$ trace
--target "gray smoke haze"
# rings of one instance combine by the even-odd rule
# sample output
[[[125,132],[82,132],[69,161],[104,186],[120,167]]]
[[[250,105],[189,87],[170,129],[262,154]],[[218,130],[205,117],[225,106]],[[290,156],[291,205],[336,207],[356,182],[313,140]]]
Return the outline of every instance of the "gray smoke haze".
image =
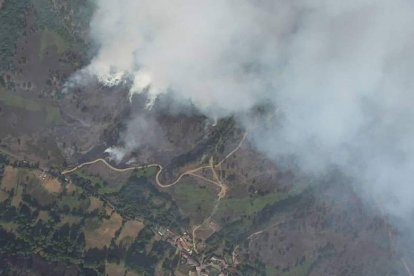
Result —
[[[205,114],[215,118],[246,111],[262,102],[271,102],[277,109],[277,118],[253,137],[257,147],[270,156],[294,155],[303,171],[318,174],[331,165],[338,166],[361,183],[364,190],[391,213],[407,220],[413,218],[414,206],[414,108],[414,2],[407,0],[203,0],[194,1],[178,0],[99,0],[91,25],[92,36],[101,49],[86,70],[108,85],[116,84],[125,76],[132,76],[133,82],[130,93],[139,93],[144,90],[150,93],[149,107],[158,95],[170,90],[180,98],[189,100]]]
[[[157,122],[153,117],[142,114],[136,116],[129,121],[125,130],[120,134],[121,138],[121,146],[108,148],[106,151],[110,156],[113,159],[119,162],[129,153],[143,146],[149,147],[158,145],[162,143],[168,143],[161,128]]]

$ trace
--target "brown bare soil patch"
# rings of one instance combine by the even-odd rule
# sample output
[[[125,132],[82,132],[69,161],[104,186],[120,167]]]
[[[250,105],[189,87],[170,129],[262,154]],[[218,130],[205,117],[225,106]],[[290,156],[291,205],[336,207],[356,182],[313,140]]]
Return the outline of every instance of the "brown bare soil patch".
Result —
[[[141,274],[139,274],[134,271],[127,271],[126,276],[138,276]]]
[[[112,207],[108,206],[105,208],[105,211],[107,216],[111,216],[113,214],[114,210]]]
[[[17,183],[18,171],[18,170],[10,166],[6,166],[4,170],[4,175],[1,182],[1,187],[3,191],[9,192],[15,188]]]
[[[129,247],[129,245],[133,242],[140,232],[144,227],[145,226],[143,222],[135,220],[131,221],[129,221],[125,223],[117,240],[117,245],[120,245]]]
[[[87,212],[91,213],[92,212],[96,210],[101,208],[103,206],[103,202],[99,199],[96,197],[92,197],[94,196],[90,197],[90,204],[87,210]]]
[[[1,228],[10,233],[15,233],[18,226],[19,225],[13,222],[0,222],[0,228]]]
[[[203,227],[205,228],[200,228],[195,231],[195,233],[194,233],[197,238],[203,241],[207,240],[213,233],[214,235],[214,230],[209,227]]]
[[[119,229],[122,225],[122,217],[118,214],[114,212],[109,219],[104,219],[100,225],[96,227],[92,225],[86,226],[85,233],[86,248],[103,248],[110,245],[111,241],[115,236],[115,234]]]
[[[50,193],[60,193],[62,189],[61,183],[55,178],[54,179],[50,179],[45,182],[42,182],[43,187]]]
[[[40,171],[37,171],[33,174],[35,174],[38,179],[39,179],[42,186],[50,193],[59,193],[62,191],[62,187],[61,183],[56,179],[58,178],[54,178],[49,175],[45,173]]]
[[[47,211],[42,210],[38,212],[40,213],[39,214],[36,221],[37,223],[38,221],[47,222],[49,219],[49,213]]]
[[[7,192],[0,190],[0,202],[4,202],[5,201],[9,198],[9,194]]]
[[[105,270],[106,275],[108,276],[112,276],[125,275],[126,269],[124,265],[122,264],[110,263],[106,263]]]
[[[70,183],[66,185],[65,189],[65,193],[69,195],[75,192],[76,190],[76,186],[72,183]]]
[[[19,207],[22,200],[22,196],[23,188],[19,185],[16,190],[13,198],[11,204],[13,206],[16,208],[18,208]]]
[[[62,216],[59,225],[70,224],[68,225],[79,224],[81,221],[81,217],[77,216],[69,215],[64,215],[66,216]]]

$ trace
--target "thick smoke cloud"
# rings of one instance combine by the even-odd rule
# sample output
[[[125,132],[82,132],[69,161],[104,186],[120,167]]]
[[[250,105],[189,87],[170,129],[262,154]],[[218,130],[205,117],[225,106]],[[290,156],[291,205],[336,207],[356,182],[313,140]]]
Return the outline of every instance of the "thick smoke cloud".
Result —
[[[246,111],[256,105],[271,102],[277,109],[277,118],[253,138],[259,148],[270,156],[293,155],[305,172],[320,173],[333,164],[338,166],[361,183],[362,187],[390,212],[406,219],[411,218],[414,210],[414,139],[413,110],[414,96],[414,2],[407,0],[224,0],[219,1],[205,0],[192,1],[180,0],[99,0],[91,26],[92,35],[100,50],[87,69],[104,83],[115,84],[127,75],[133,79],[131,93],[150,92],[149,106],[159,94],[173,91],[179,98],[190,99],[202,112],[213,118]]]

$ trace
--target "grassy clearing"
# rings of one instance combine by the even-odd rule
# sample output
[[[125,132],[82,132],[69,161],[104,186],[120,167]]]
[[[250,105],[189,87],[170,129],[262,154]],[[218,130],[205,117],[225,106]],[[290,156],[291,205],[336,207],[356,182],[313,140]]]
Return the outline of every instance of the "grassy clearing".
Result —
[[[120,262],[122,263],[116,264],[118,263],[106,263],[105,266],[105,275],[110,276],[116,276],[120,275],[131,276],[140,276],[144,274],[140,273],[134,271],[128,270],[124,263]]]
[[[82,178],[87,181],[89,181],[91,186],[97,189],[100,194],[114,194],[119,192],[127,183],[129,178],[132,176],[149,178],[154,176],[157,172],[157,168],[148,168],[133,170],[135,171],[123,172],[121,173],[112,171],[100,162],[85,167],[74,172],[77,176]]]
[[[144,274],[136,272],[137,271],[133,271],[129,270],[128,272],[127,270],[126,276],[143,276]]]
[[[40,209],[39,214],[36,220],[36,224],[38,221],[47,222],[50,218],[50,216],[48,211],[41,210]]]
[[[61,122],[62,121],[61,114],[59,108],[52,106],[48,106],[46,110],[47,111],[47,115],[46,119],[48,123],[55,124],[57,124]]]
[[[16,208],[18,208],[19,207],[22,200],[23,187],[20,184],[16,189],[12,200],[10,204]]]
[[[69,49],[69,45],[68,44],[60,35],[53,31],[52,31],[47,30],[43,31],[41,35],[40,50],[40,54],[42,55],[44,51],[48,48],[52,47],[56,47],[57,53],[60,54],[64,52]]]
[[[48,123],[58,123],[62,120],[59,108],[49,103],[40,103],[39,101],[28,98],[24,98],[20,96],[10,93],[5,90],[0,88],[0,101],[4,104],[10,107],[19,108],[23,109],[30,112],[46,112],[46,119]]]
[[[287,193],[274,193],[268,194],[260,197],[246,198],[234,198],[224,199],[221,203],[219,209],[219,213],[224,212],[230,210],[234,213],[241,214],[250,215],[261,210],[268,205],[287,198],[290,195]]]
[[[68,195],[70,195],[74,193],[78,190],[81,188],[79,188],[75,185],[73,183],[69,183],[65,186],[65,190],[64,193]]]
[[[21,97],[8,92],[3,89],[0,89],[0,101],[4,103],[6,105],[12,107],[25,109],[25,110],[34,112],[39,111],[41,111],[42,106],[38,103],[36,101]]]
[[[63,196],[61,200],[59,201],[58,205],[60,209],[68,209],[72,211],[75,210],[85,210],[87,209],[89,205],[89,201],[86,199],[81,199],[78,194],[77,196],[76,194],[74,195],[69,195]]]
[[[59,226],[62,225],[67,224],[71,225],[75,224],[79,224],[81,222],[82,218],[78,216],[68,215],[62,215],[60,221]]]
[[[16,188],[18,177],[18,170],[10,166],[6,166],[4,170],[4,174],[1,183],[1,189],[6,192],[9,192]]]
[[[110,186],[104,183],[103,185],[99,187],[98,191],[100,192],[98,193],[105,194],[110,194],[120,192],[118,191],[122,188],[121,184],[120,186],[113,187],[115,186]]]
[[[0,190],[0,202],[4,202],[5,201],[9,198],[9,194],[7,192]]]
[[[18,227],[18,224],[13,222],[6,222],[0,221],[0,228],[1,228],[7,231],[7,232],[14,233],[15,233]]]
[[[84,169],[80,169],[75,172],[76,175],[86,180],[89,180],[92,186],[95,187],[99,188],[103,186],[104,186],[104,182],[100,177],[96,176],[94,176],[90,174]]]
[[[214,207],[217,197],[216,193],[206,187],[199,186],[194,182],[189,181],[185,181],[176,185],[174,189],[175,199],[180,207],[184,213],[188,214],[193,220],[198,222],[203,220],[206,217],[210,215]]]
[[[100,224],[96,221],[90,221],[86,223],[85,231],[85,235],[86,249],[94,248],[98,248],[103,249],[106,245],[108,248],[112,240],[115,236],[115,233],[119,230],[122,225],[122,217],[118,214],[114,212],[109,219],[104,219]]]
[[[270,193],[263,196],[258,196],[242,198],[227,198],[223,200],[220,204],[218,211],[218,217],[226,213],[231,212],[235,215],[251,215],[262,210],[268,205],[273,204],[277,202],[297,195],[303,192],[307,187],[298,185],[292,188],[289,192],[283,193]]]
[[[156,167],[150,167],[148,168],[138,169],[135,171],[137,176],[140,177],[144,177],[148,178],[156,175],[158,168]]]
[[[133,242],[140,232],[144,227],[144,223],[140,221],[135,220],[133,221],[127,221],[124,225],[119,236],[117,240],[117,245],[121,245],[122,247],[126,247],[128,248]]]
[[[90,213],[103,207],[103,202],[98,198],[93,196],[89,198],[89,201],[90,203],[88,207],[87,212]]]
[[[44,188],[50,193],[60,193],[62,191],[62,187],[60,182],[55,178],[54,179],[50,179],[44,182],[42,182]]]
[[[106,263],[105,268],[105,275],[110,276],[112,276],[125,275],[126,269],[124,265],[123,264],[111,263]]]

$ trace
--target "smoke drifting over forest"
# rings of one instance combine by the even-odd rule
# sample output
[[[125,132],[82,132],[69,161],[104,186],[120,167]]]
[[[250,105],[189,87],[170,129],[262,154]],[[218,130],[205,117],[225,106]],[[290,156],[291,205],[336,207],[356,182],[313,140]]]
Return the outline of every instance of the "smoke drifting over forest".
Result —
[[[294,156],[304,172],[319,174],[332,165],[337,166],[362,185],[363,189],[390,213],[408,221],[413,217],[414,205],[414,107],[414,50],[414,2],[406,0],[271,0],[225,0],[221,1],[201,0],[197,1],[175,0],[100,0],[91,23],[91,31],[94,41],[100,46],[99,51],[86,70],[95,75],[104,83],[115,84],[127,74],[133,81],[130,93],[149,92],[149,107],[158,94],[173,92],[178,99],[190,100],[202,112],[212,118],[246,112],[254,106],[271,102],[277,111],[277,120],[253,135],[253,140],[259,149],[272,158],[284,155]]]

